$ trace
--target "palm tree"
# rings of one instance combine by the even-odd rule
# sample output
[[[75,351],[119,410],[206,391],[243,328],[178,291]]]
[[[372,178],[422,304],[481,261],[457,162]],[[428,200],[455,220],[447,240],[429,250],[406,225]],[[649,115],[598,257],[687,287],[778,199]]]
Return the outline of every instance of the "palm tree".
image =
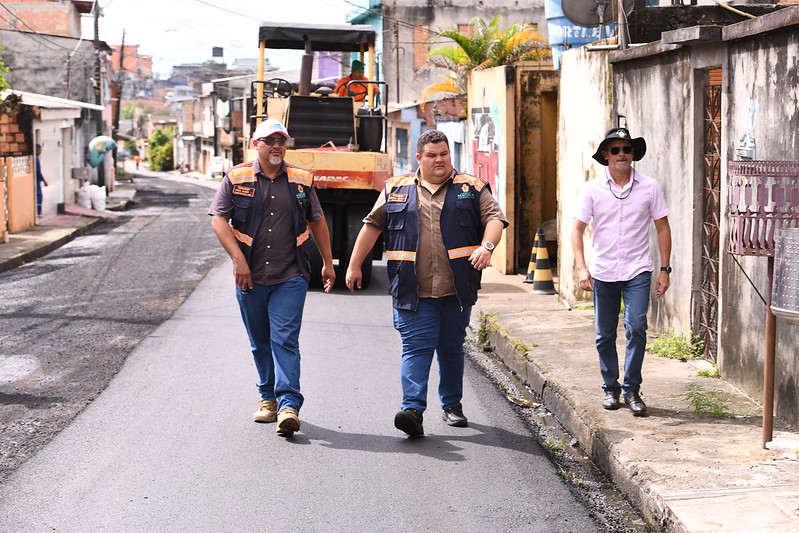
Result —
[[[503,30],[499,26],[501,15],[497,15],[488,23],[479,16],[471,20],[472,36],[463,34],[455,28],[447,28],[437,33],[432,41],[447,37],[455,43],[448,44],[431,49],[428,54],[428,61],[431,67],[449,70],[447,74],[441,75],[442,81],[430,85],[423,90],[418,101],[423,102],[431,95],[438,92],[453,93],[458,97],[466,97],[468,76],[472,70],[489,68],[513,63],[519,61],[545,59],[551,57],[551,49],[545,38],[538,33],[535,25],[524,23],[513,24]]]

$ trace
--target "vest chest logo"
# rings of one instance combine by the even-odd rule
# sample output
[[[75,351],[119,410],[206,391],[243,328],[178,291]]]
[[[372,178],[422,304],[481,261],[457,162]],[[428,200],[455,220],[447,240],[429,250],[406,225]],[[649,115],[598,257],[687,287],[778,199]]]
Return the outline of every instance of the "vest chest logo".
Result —
[[[255,187],[248,187],[240,185],[234,185],[232,192],[232,194],[236,195],[240,195],[250,197],[255,197]]]
[[[467,184],[463,184],[461,188],[462,192],[458,194],[457,198],[460,199],[473,199],[474,197],[474,193],[470,191],[470,189],[468,185]]]
[[[388,202],[396,202],[403,203],[407,201],[408,195],[406,194],[394,193],[390,193],[388,198]]]
[[[301,199],[306,197],[306,194],[304,189],[303,186],[298,184],[297,187],[297,196],[296,194],[297,199]]]

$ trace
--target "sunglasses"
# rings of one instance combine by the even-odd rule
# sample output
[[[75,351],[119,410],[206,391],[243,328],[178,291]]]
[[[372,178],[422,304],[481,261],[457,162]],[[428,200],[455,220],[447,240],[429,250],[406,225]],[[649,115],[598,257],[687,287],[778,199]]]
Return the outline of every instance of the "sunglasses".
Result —
[[[609,149],[609,150],[612,155],[618,155],[621,150],[622,152],[623,150],[624,154],[630,154],[632,151],[632,146],[628,145],[624,145],[626,146],[618,147],[620,146],[615,146]]]
[[[287,143],[287,139],[283,137],[276,138],[270,137],[260,139],[260,141],[265,143],[268,146],[273,146],[277,144],[281,146],[285,145]]]

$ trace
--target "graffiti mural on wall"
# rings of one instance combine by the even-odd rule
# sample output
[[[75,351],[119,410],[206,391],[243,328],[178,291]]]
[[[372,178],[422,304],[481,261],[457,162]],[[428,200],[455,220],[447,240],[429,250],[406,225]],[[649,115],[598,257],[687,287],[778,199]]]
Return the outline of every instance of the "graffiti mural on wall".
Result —
[[[496,114],[491,112],[491,108],[471,108],[472,129],[473,135],[471,140],[473,169],[471,173],[490,185],[492,193],[497,196],[502,189],[500,181],[500,159],[499,140],[496,132],[501,131],[498,127],[498,118]]]

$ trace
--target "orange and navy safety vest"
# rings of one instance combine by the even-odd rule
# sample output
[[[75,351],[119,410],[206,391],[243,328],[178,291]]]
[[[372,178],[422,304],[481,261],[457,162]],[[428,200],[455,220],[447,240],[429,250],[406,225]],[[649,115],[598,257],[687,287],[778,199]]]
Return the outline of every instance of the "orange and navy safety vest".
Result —
[[[253,170],[253,162],[246,162],[230,169],[226,177],[231,183],[233,210],[231,224],[234,235],[249,264],[254,239],[261,222],[264,201],[263,188]],[[309,262],[311,242],[307,222],[313,213],[309,194],[313,184],[313,174],[305,170],[285,163],[291,197],[297,200],[291,202],[293,226],[296,239],[297,260],[301,275],[308,280],[310,276],[310,267]]]
[[[453,277],[456,294],[462,307],[473,305],[477,300],[477,293],[480,287],[481,272],[475,269],[468,260],[472,253],[481,245],[484,229],[481,217],[480,196],[482,189],[488,185],[474,176],[456,173],[445,194],[440,221],[442,239],[446,248]],[[415,263],[419,244],[419,222],[416,177],[411,174],[392,178],[386,182],[385,195],[385,222],[387,265],[389,280],[389,292],[393,298],[393,304],[396,309],[416,310],[418,303],[418,282]]]

